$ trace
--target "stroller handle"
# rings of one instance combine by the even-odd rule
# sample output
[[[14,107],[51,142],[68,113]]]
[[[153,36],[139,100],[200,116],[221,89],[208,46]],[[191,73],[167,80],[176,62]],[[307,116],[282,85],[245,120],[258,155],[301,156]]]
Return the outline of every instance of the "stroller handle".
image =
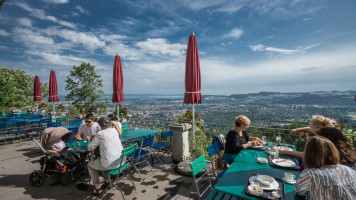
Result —
[[[25,133],[27,137],[31,138],[37,145],[39,147],[43,153],[47,153],[47,152],[42,146],[33,136],[26,132],[27,133]]]

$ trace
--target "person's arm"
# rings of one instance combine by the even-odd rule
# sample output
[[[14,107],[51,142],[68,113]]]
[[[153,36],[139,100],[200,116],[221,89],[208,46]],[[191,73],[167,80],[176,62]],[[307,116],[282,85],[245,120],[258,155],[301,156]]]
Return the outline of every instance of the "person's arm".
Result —
[[[257,143],[261,143],[262,145],[262,140],[258,139],[260,138],[254,137],[249,137],[249,141],[257,141]]]
[[[81,124],[78,130],[78,133],[76,134],[75,139],[80,140],[82,140],[83,133],[83,129]]]
[[[88,151],[93,151],[99,146],[100,142],[100,137],[96,136],[98,137],[94,137],[92,141],[90,143],[87,148]]]
[[[51,147],[51,150],[55,151],[59,151],[62,150],[55,147]]]
[[[293,135],[298,133],[301,132],[308,132],[306,133],[310,132],[310,127],[304,127],[300,128],[292,129],[290,133],[291,134]]]
[[[311,189],[312,183],[311,176],[308,171],[307,169],[301,173],[297,182],[295,185],[295,190],[297,194],[302,196],[306,196],[311,192],[312,188]]]
[[[293,156],[298,158],[302,158],[303,156],[303,152],[295,151],[289,151],[281,149],[279,151],[280,156],[281,155],[288,155]]]
[[[119,134],[119,137],[122,133],[122,130],[115,121],[112,121],[113,124],[115,128]]]

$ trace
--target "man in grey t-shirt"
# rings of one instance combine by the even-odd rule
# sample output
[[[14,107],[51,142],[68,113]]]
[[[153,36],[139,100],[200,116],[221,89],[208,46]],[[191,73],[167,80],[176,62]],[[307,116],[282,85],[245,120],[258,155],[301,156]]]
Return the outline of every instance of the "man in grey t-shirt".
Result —
[[[95,134],[101,130],[100,125],[99,127],[98,123],[94,122],[94,118],[93,114],[87,114],[85,117],[85,123],[80,125],[78,132],[75,138],[78,140],[86,139],[88,136],[92,139],[95,135]]]

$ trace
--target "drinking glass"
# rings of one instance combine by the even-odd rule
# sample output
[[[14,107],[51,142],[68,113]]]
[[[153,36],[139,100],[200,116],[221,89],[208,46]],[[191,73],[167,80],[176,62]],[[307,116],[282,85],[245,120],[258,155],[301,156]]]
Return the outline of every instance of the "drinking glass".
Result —
[[[264,146],[266,143],[266,136],[262,136],[262,141]]]
[[[276,136],[276,144],[279,145],[280,145],[281,141],[281,136]]]

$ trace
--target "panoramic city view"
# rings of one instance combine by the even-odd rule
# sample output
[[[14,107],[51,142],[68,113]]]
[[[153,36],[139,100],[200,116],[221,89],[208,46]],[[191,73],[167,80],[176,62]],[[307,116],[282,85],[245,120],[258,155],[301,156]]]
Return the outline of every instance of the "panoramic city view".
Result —
[[[351,0],[334,1],[330,0],[253,1],[239,0],[204,1],[196,0],[169,1],[149,0],[109,0],[104,2],[63,0],[14,1],[0,0],[0,187],[0,196],[5,199],[260,199],[356,199],[356,35],[356,2]]]

